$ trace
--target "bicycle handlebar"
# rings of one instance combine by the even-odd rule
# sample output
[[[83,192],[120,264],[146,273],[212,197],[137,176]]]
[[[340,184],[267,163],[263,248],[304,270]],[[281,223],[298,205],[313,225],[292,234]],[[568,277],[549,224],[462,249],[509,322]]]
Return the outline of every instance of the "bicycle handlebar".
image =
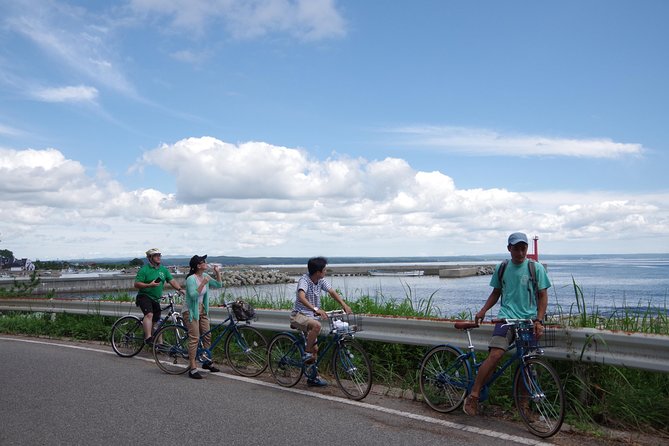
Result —
[[[329,317],[337,315],[341,315],[345,314],[344,310],[340,309],[341,310],[335,310],[327,311],[326,313],[328,316]]]
[[[512,319],[509,318],[505,319],[494,319],[490,321],[495,324],[500,323],[510,326],[511,325],[518,325],[524,323],[533,323],[533,319]],[[454,327],[457,329],[467,330],[480,327],[480,323],[476,321],[458,321],[454,323]]]

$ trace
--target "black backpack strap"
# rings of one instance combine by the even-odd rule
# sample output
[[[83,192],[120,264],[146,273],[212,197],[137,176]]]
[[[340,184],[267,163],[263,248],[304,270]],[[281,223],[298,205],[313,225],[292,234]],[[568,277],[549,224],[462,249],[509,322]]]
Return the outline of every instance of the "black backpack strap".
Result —
[[[530,278],[531,284],[532,282],[533,291],[534,292],[530,291],[530,298],[531,300],[533,293],[535,298],[538,302],[538,295],[539,291],[538,288],[538,284],[536,274],[536,266],[534,260],[528,258],[528,266]],[[498,279],[503,288],[503,282],[502,280],[504,272],[510,259],[506,259],[500,263],[498,270]],[[503,298],[503,292],[502,295]]]
[[[498,279],[501,285],[503,285],[502,279],[503,277],[504,272],[508,264],[509,260],[510,259],[504,259],[500,264],[498,270]]]
[[[530,280],[532,284],[533,289],[533,293],[530,292],[530,299],[532,296],[534,293],[535,302],[538,302],[538,294],[539,292],[538,287],[538,283],[536,275],[536,265],[533,259],[529,259],[528,266],[530,276]]]

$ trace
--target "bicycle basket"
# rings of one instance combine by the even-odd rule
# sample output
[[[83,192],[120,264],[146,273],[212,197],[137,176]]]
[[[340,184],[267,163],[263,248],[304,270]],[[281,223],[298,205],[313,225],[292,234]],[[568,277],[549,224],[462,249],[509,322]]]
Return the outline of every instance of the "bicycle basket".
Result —
[[[517,329],[518,339],[524,349],[531,349],[553,347],[555,346],[555,335],[556,329],[552,326],[545,326],[543,334],[538,340],[535,337],[533,327],[522,327]]]
[[[544,348],[549,347],[555,347],[556,341],[556,330],[557,332],[556,326],[552,326],[546,325],[544,327],[544,331],[542,336],[539,340],[539,345]]]
[[[231,306],[234,317],[239,321],[245,321],[250,320],[255,318],[256,314],[255,310],[250,304],[242,300],[238,300],[233,302]]]
[[[362,330],[362,316],[355,314],[338,314],[334,315],[328,319],[330,327],[330,332],[335,333],[343,334],[348,333],[354,333]]]

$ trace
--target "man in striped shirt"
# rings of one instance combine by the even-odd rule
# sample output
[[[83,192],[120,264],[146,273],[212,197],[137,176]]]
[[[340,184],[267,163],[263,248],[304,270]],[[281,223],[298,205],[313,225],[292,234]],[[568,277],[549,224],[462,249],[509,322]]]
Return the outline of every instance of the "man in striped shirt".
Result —
[[[347,314],[351,314],[351,309],[337,292],[325,278],[326,272],[327,259],[323,257],[315,257],[308,260],[308,271],[298,281],[295,303],[291,315],[291,327],[307,332],[307,341],[305,362],[312,363],[316,360],[318,350],[317,337],[321,329],[320,318],[328,319],[326,312],[320,308],[320,296],[323,291],[327,292],[342,308]],[[328,383],[318,377],[308,379],[307,384],[311,386],[324,386]]]

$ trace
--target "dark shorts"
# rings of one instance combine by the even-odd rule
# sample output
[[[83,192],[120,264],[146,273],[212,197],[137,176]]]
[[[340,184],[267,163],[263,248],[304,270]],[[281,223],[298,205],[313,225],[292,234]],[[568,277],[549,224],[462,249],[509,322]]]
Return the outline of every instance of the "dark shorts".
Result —
[[[155,301],[149,297],[145,295],[140,295],[138,294],[136,298],[136,304],[141,310],[144,315],[146,315],[149,313],[153,313],[153,320],[154,322],[159,320],[161,314],[161,310],[160,303]]]
[[[493,332],[492,337],[489,343],[489,348],[497,348],[502,349],[506,351],[515,338],[515,329],[510,325],[506,325],[505,327],[503,323],[497,323],[494,328]]]

